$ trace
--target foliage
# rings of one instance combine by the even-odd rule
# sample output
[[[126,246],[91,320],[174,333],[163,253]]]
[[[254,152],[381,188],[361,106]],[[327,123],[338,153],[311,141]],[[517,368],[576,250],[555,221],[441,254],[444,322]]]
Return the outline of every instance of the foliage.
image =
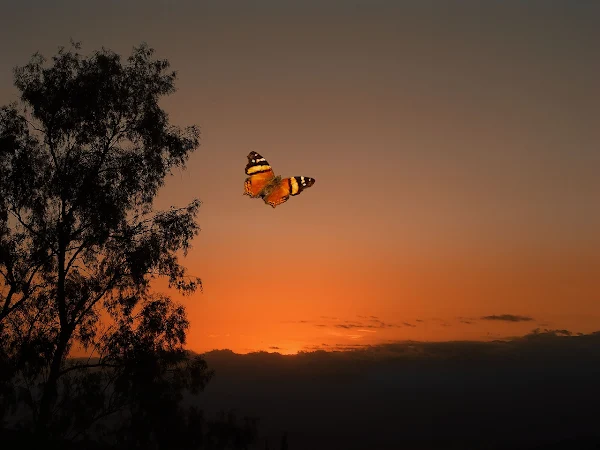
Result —
[[[152,280],[165,277],[169,285],[187,296],[202,287],[199,279],[188,275],[178,258],[186,253],[199,229],[195,221],[200,203],[197,199],[182,207],[155,212],[152,203],[166,176],[177,168],[184,168],[190,153],[199,146],[199,132],[195,125],[182,129],[169,124],[167,113],[159,106],[159,98],[174,92],[175,72],[169,71],[168,61],[153,59],[153,50],[144,44],[134,49],[127,61],[105,48],[86,57],[79,54],[80,46],[73,42],[69,51],[62,47],[49,64],[37,53],[27,65],[15,69],[15,84],[20,92],[20,102],[0,108],[0,420],[4,414],[4,428],[14,427],[9,417],[19,417],[19,427],[35,431],[39,439],[84,439],[101,435],[112,445],[133,448],[166,448],[166,437],[185,424],[198,419],[197,412],[183,410],[180,404],[184,392],[199,393],[213,375],[202,358],[187,354],[184,347],[188,325],[184,307],[165,295],[151,291]],[[90,358],[68,359],[73,349],[85,352]],[[189,441],[168,448],[189,448]]]

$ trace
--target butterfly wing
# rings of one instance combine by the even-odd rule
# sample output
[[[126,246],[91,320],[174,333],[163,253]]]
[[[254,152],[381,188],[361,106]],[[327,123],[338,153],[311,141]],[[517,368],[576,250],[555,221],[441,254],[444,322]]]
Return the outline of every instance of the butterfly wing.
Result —
[[[312,186],[315,182],[315,178],[305,177],[292,177],[283,179],[264,199],[265,203],[269,204],[274,208],[278,205],[286,202],[289,198],[291,196],[299,195],[303,190]]]
[[[252,197],[256,197],[260,196],[265,187],[269,185],[275,176],[273,171],[266,159],[256,152],[252,151],[247,155],[248,161],[245,169],[245,173],[250,176],[245,181],[244,190],[244,194]]]

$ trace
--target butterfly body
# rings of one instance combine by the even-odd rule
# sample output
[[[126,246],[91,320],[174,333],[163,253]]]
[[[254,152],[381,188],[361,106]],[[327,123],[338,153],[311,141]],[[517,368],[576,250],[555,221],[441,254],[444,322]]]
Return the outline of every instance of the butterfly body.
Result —
[[[276,206],[285,202],[292,196],[298,195],[305,189],[313,185],[316,179],[308,177],[291,177],[282,179],[282,176],[276,176],[266,159],[256,152],[250,152],[247,157],[248,161],[245,171],[249,177],[245,180],[244,189],[244,194],[254,198],[260,197],[268,204],[275,208]]]

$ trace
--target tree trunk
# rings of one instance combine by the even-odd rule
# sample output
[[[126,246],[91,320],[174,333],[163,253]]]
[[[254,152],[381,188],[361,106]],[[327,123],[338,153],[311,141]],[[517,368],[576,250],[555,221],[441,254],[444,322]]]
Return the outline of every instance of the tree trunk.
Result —
[[[71,337],[71,330],[68,322],[66,310],[65,285],[66,272],[65,269],[66,241],[63,221],[59,225],[58,260],[58,272],[56,302],[59,315],[60,327],[60,332],[57,344],[50,367],[48,378],[44,386],[42,397],[40,403],[36,426],[36,432],[40,438],[44,439],[48,437],[50,431],[49,426],[53,408],[56,402],[58,389],[58,380],[60,375],[61,365]],[[62,218],[65,214],[64,203],[63,201]]]
[[[57,390],[62,360],[67,349],[70,336],[67,330],[63,330],[60,335],[58,344],[51,363],[49,375],[44,387],[39,409],[36,426],[36,433],[43,439],[47,438],[50,430],[48,426],[50,422],[53,408],[56,401],[58,389]]]

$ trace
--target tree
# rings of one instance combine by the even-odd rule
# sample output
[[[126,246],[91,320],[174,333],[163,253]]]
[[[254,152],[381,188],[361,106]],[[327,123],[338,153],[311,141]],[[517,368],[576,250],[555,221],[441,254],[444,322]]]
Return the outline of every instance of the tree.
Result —
[[[48,67],[43,57],[36,53],[28,64],[15,69],[15,84],[20,92],[20,102],[0,108],[0,403],[1,411],[24,409],[27,425],[42,438],[84,436],[96,425],[98,431],[117,414],[122,430],[113,432],[111,440],[129,439],[129,447],[144,446],[140,435],[160,441],[165,416],[174,413],[183,390],[201,391],[212,375],[201,357],[191,357],[184,349],[188,324],[184,307],[165,295],[153,293],[152,280],[166,277],[170,286],[189,296],[202,286],[199,279],[188,275],[178,258],[186,254],[199,228],[195,221],[200,203],[197,199],[182,207],[153,212],[153,200],[166,177],[174,168],[184,168],[190,153],[199,147],[199,132],[195,125],[182,129],[169,124],[168,115],[159,106],[159,98],[174,92],[175,72],[170,72],[168,61],[153,59],[153,50],[144,44],[136,48],[124,64],[116,53],[103,49],[85,57],[79,54],[80,45],[72,42],[70,49],[61,48]],[[86,352],[88,358],[75,360],[67,357],[75,346]],[[145,434],[132,432],[138,427],[154,427]]]

